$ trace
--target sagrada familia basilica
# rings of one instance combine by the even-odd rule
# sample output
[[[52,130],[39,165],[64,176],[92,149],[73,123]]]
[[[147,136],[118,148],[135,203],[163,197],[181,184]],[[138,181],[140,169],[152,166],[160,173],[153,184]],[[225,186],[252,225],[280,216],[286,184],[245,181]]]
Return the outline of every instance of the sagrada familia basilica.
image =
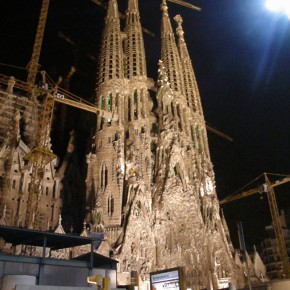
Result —
[[[184,267],[187,285],[193,289],[199,285],[212,285],[217,288],[223,278],[236,284],[243,270],[238,266],[225,220],[221,214],[217,197],[213,167],[210,156],[205,122],[197,83],[185,40],[181,16],[175,16],[176,36],[173,30],[166,1],[162,0],[161,47],[157,84],[152,83],[147,76],[144,45],[137,0],[129,0],[124,31],[120,31],[120,19],[116,0],[109,0],[99,58],[98,77],[96,91],[96,107],[112,114],[110,118],[97,113],[96,128],[90,152],[87,156],[87,170],[85,203],[86,207],[85,228],[86,233],[102,232],[110,248],[110,256],[119,261],[118,280],[123,281],[135,275],[145,283],[150,272],[175,267]],[[34,99],[14,94],[13,89],[14,82],[11,77],[6,88],[1,87],[0,130],[0,179],[1,225],[25,227],[26,215],[30,208],[29,192],[34,162],[25,160],[36,141],[41,103]],[[58,159],[52,157],[41,171],[37,211],[33,212],[34,229],[44,230],[57,228],[63,202],[61,196],[63,174],[55,169]]]

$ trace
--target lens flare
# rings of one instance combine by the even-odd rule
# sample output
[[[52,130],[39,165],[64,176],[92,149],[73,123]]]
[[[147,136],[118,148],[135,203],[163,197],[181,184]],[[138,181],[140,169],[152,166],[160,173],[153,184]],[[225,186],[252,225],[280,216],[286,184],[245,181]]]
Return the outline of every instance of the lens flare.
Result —
[[[290,0],[267,0],[265,4],[266,8],[271,11],[285,14],[287,15],[289,20],[290,20]]]

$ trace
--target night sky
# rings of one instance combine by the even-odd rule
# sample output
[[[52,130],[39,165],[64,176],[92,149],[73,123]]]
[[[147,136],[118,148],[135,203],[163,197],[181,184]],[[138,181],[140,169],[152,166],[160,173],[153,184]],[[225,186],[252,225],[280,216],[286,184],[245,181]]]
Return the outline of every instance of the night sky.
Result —
[[[290,152],[290,23],[287,17],[267,11],[264,7],[264,0],[201,0],[197,1],[187,0],[191,3],[201,7],[203,12],[197,12],[172,3],[168,3],[171,19],[178,13],[183,17],[185,37],[197,77],[206,120],[209,124],[232,137],[235,142],[230,142],[208,132],[212,160],[215,169],[218,197],[222,198],[236,191],[263,172],[289,174]],[[73,64],[77,70],[73,77],[69,89],[83,98],[93,101],[94,97],[98,53],[105,10],[89,0],[51,0],[40,63],[43,69],[56,81],[59,76],[65,77]],[[12,75],[25,80],[25,69],[13,69],[3,64],[25,68],[30,59],[42,0],[9,0],[0,2],[0,73]],[[237,247],[236,221],[241,220],[244,227],[245,238],[250,249],[254,243],[258,246],[265,234],[263,227],[271,222],[266,198],[260,199],[259,195],[223,206],[225,215],[231,230],[233,242]],[[149,77],[156,79],[158,60],[160,56],[160,29],[161,13],[159,7],[161,0],[139,0],[142,26],[156,33],[155,37],[144,35]],[[63,154],[68,138],[68,133],[71,129],[82,130],[90,137],[90,126],[94,122],[83,113],[69,108],[65,139],[53,138],[53,147],[56,153]],[[279,207],[287,209],[289,203],[290,185],[284,185],[276,190]],[[78,162],[82,163],[87,149],[87,143],[79,139],[78,143],[79,157]],[[125,11],[127,0],[119,0],[120,11]],[[56,123],[53,136],[57,136]],[[176,23],[172,21],[174,29]]]

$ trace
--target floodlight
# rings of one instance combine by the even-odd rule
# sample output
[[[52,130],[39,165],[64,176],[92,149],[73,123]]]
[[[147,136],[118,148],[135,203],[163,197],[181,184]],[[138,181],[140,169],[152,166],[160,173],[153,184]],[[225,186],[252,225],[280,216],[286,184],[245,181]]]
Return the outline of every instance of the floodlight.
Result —
[[[288,17],[290,21],[290,0],[266,0],[266,1],[265,5],[267,9],[271,11],[276,12],[282,13],[288,16]]]

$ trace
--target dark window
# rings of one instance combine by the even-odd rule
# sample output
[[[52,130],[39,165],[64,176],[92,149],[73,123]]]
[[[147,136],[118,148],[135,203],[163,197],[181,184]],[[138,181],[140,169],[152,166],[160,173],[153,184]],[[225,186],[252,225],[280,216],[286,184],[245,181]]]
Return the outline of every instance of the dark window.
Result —
[[[131,101],[132,100],[128,99],[128,121],[131,121]]]
[[[104,189],[107,187],[108,181],[108,170],[105,164],[103,164],[101,168],[100,177],[101,181],[100,179],[101,188]]]
[[[108,97],[108,110],[111,111],[112,111],[112,92]]]
[[[109,216],[112,216],[114,212],[114,199],[111,195],[108,197],[107,206],[107,212]]]
[[[103,109],[105,109],[105,98],[106,97],[102,96],[102,100],[101,107]]]

